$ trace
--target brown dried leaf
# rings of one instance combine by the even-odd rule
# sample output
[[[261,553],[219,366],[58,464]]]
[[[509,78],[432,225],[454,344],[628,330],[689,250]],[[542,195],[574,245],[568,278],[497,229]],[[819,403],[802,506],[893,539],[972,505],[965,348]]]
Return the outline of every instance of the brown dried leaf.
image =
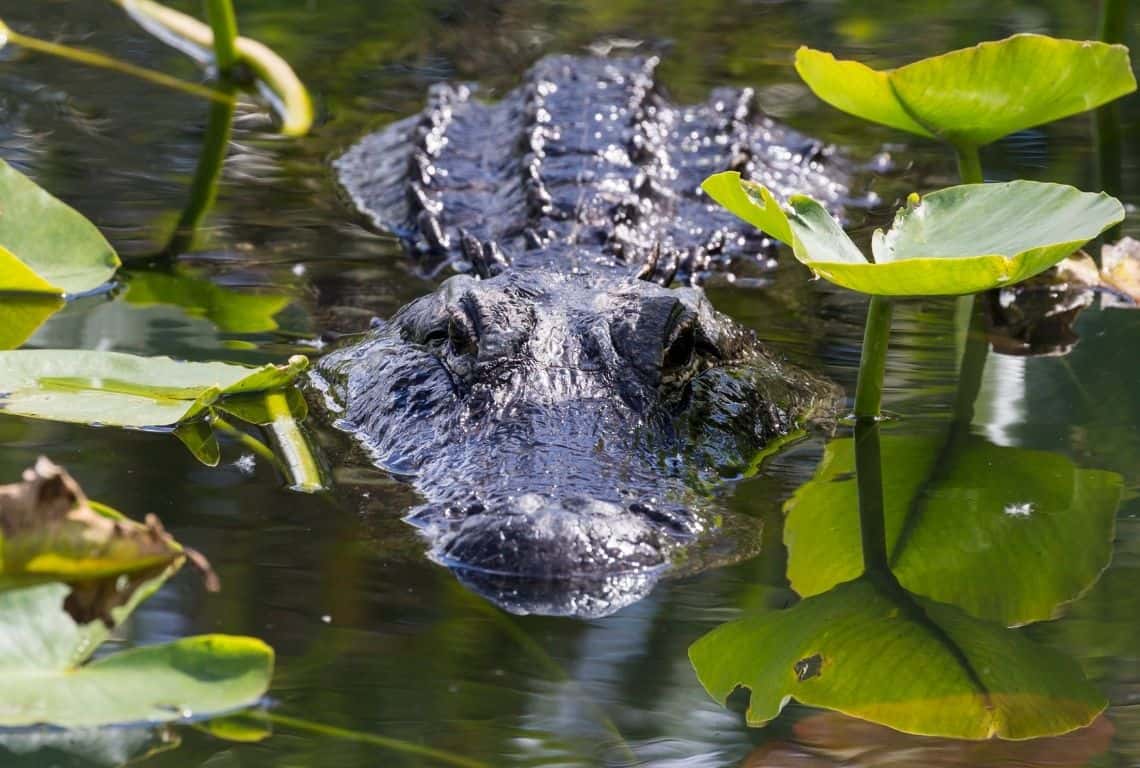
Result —
[[[176,567],[188,558],[206,574],[207,587],[216,588],[216,579],[202,555],[185,550],[165,530],[157,518],[150,514],[142,525],[111,511],[104,512],[94,509],[75,480],[47,458],[41,457],[34,467],[25,471],[21,483],[0,486],[0,590],[53,581],[68,583],[73,589],[64,606],[77,622],[84,623],[100,617],[108,626],[112,625],[111,609],[126,603],[139,586],[171,566]]]

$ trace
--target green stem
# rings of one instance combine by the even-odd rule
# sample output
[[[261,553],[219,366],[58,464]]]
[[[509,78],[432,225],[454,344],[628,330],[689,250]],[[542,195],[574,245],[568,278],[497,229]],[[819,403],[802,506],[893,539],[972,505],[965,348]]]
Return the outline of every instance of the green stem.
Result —
[[[87,65],[121,73],[161,86],[220,103],[234,104],[232,96],[201,85],[190,83],[160,72],[128,63],[100,53],[51,42],[28,36],[14,31],[0,21],[0,39],[30,50]]]
[[[249,450],[278,469],[282,469],[281,464],[274,452],[262,442],[230,423],[215,410],[212,410],[209,420],[211,426],[235,439]]]
[[[1095,154],[1097,165],[1099,188],[1111,195],[1119,197],[1123,188],[1122,171],[1122,144],[1123,140],[1119,105],[1115,102],[1101,106],[1093,112],[1093,121],[1096,145]],[[1124,0],[1102,0],[1098,26],[1098,38],[1103,42],[1113,44],[1122,43],[1127,23],[1128,3]],[[1104,233],[1106,240],[1117,240],[1122,236],[1122,224],[1117,224]],[[1099,267],[1099,253],[1095,257]]]
[[[961,306],[966,312],[965,317],[969,319],[969,326],[959,367],[952,419],[942,446],[928,474],[918,486],[910,500],[905,518],[899,528],[888,562],[893,565],[901,553],[905,551],[911,537],[918,528],[926,509],[931,492],[943,484],[950,476],[969,437],[974,414],[974,406],[981,388],[989,347],[985,331],[985,320],[983,307],[974,296],[960,298]]]
[[[887,552],[884,516],[884,502],[882,478],[880,435],[880,422],[861,420],[855,424],[855,445],[856,475],[864,572],[869,575],[879,575],[890,574]]]
[[[974,417],[974,405],[980,391],[988,353],[989,343],[986,334],[984,309],[977,296],[970,296],[959,299],[968,313],[969,324],[959,370],[953,413],[954,421],[963,428],[968,428]]]
[[[260,712],[245,715],[253,719],[260,719],[276,725],[295,730],[359,743],[426,758],[461,768],[490,768],[486,763],[461,755],[401,740],[353,730],[274,713]]]
[[[965,184],[984,183],[984,178],[979,153],[977,147],[966,145],[955,145],[959,175],[961,183]]]
[[[267,427],[276,447],[283,460],[293,490],[310,493],[317,492],[325,489],[326,485],[320,465],[316,459],[306,435],[294,416],[283,391],[274,391],[265,395],[266,407],[273,419]]]
[[[255,76],[266,84],[273,95],[272,104],[282,121],[282,134],[289,136],[300,136],[307,133],[313,122],[313,106],[307,90],[285,60],[260,42],[239,36],[234,42],[238,60],[250,69]],[[188,15],[166,7],[152,0],[110,0],[121,7],[145,29],[155,34],[156,27],[184,43],[200,49],[213,49],[214,33],[208,25]]]
[[[1097,36],[1100,41],[1111,44],[1123,44],[1127,21],[1127,12],[1128,0],[1102,0],[1098,24]]]
[[[234,104],[214,104],[210,111],[204,141],[191,186],[189,198],[173,233],[162,253],[163,258],[177,257],[191,248],[195,234],[203,219],[216,201],[218,184],[228,149],[233,124]]]
[[[880,413],[892,311],[892,304],[890,298],[882,296],[871,296],[866,321],[855,399],[855,416],[857,420],[878,420]]]
[[[213,46],[216,64],[219,72],[223,77],[229,76],[238,60],[236,45],[238,34],[236,17],[231,0],[206,0],[207,17],[213,34]]]

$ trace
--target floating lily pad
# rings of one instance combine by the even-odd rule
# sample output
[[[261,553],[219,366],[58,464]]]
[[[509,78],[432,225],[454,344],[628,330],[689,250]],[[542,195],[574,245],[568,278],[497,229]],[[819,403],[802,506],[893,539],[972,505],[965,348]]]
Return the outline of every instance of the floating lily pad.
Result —
[[[719,626],[690,646],[689,656],[704,688],[722,703],[739,686],[751,692],[746,722],[756,727],[774,719],[789,700],[834,710],[909,733],[969,739],[1005,738],[1019,740],[1068,732],[1090,724],[1107,704],[1072,660],[1013,631],[972,617],[955,607],[910,595],[895,587],[863,578],[837,586],[825,594],[807,598],[789,609],[761,614]]]
[[[925,137],[941,138],[959,146],[983,146],[1011,133],[1092,109],[1137,89],[1126,46],[1058,39],[1034,34],[1019,34],[1003,40],[988,42],[921,60],[895,69],[876,71],[856,61],[838,60],[831,54],[801,46],[796,55],[796,68],[802,79],[822,100],[850,114]]]
[[[0,296],[0,350],[13,349],[23,344],[49,318],[66,304],[62,297],[40,294],[16,293]]]
[[[1111,560],[1115,517],[1122,493],[1123,479],[1113,472],[1078,468],[1059,454],[998,446],[972,435],[953,455],[944,454],[942,436],[882,435],[881,442],[886,548],[891,569],[906,590],[957,606],[976,616],[1011,626],[1053,618],[1060,606],[1087,591]],[[863,573],[863,565],[853,439],[830,441],[814,477],[787,502],[784,539],[789,551],[788,577],[794,590],[804,596],[820,594]],[[942,473],[924,488],[937,470]]]
[[[0,675],[5,691],[0,706],[0,727],[46,725],[73,728],[170,721],[231,711],[254,704],[264,695],[272,676],[273,650],[257,639],[216,635],[188,638],[170,643],[133,649],[84,664],[106,636],[91,636],[59,608],[66,590],[64,585],[52,584],[0,593]]]
[[[140,428],[170,426],[189,420],[223,397],[286,388],[307,366],[307,358],[295,355],[285,364],[250,368],[234,364],[184,362],[165,357],[142,357],[121,353],[79,350],[21,350],[0,352],[0,410],[11,414],[68,422]]]
[[[60,295],[81,293],[95,288],[109,280],[121,263],[115,251],[95,226],[79,213],[41,188],[25,176],[0,159],[0,292]]]
[[[1105,194],[1086,193],[1069,186],[1027,181],[947,187],[922,197],[912,195],[887,232],[875,230],[871,258],[865,257],[821,204],[806,195],[793,195],[785,212],[762,185],[742,180],[737,172],[724,172],[707,178],[701,187],[716,201],[746,221],[791,245],[797,259],[831,282],[863,293],[883,295],[950,295],[974,293],[1017,282],[1044,271],[1123,218],[1125,210],[1118,200]]]

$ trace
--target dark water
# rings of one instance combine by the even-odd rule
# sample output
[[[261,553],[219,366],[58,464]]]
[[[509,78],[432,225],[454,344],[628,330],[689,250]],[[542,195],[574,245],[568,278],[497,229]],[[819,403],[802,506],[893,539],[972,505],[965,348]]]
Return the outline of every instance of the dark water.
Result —
[[[489,765],[646,765],[663,766],[910,764],[1140,765],[1140,311],[1091,311],[1077,322],[1081,341],[1069,357],[1020,360],[991,356],[973,430],[995,444],[1053,451],[1084,467],[1112,470],[1124,477],[1111,566],[1080,600],[1023,632],[1073,658],[1111,701],[1107,721],[1076,741],[1011,753],[891,734],[793,706],[767,729],[747,729],[740,713],[723,709],[701,690],[685,653],[691,641],[756,604],[783,555],[768,551],[751,560],[660,585],[650,597],[606,619],[590,621],[509,616],[467,593],[447,571],[426,561],[413,531],[398,518],[416,500],[410,489],[353,460],[341,436],[322,431],[318,437],[337,465],[338,491],[317,498],[290,493],[268,465],[246,470],[241,445],[226,442],[220,468],[202,468],[172,436],[0,418],[0,478],[14,478],[41,453],[68,467],[91,495],[137,518],[156,512],[179,540],[208,554],[225,583],[222,594],[208,597],[183,573],[138,612],[122,640],[147,643],[214,631],[261,636],[278,650],[272,711],[356,732],[319,734],[286,722],[260,743],[235,743],[186,727],[173,734],[182,744],[149,759],[154,765],[428,765],[436,762],[358,734],[440,749]],[[865,126],[817,103],[789,66],[793,50],[802,42],[884,65],[1022,30],[1086,38],[1096,26],[1088,1],[988,2],[532,2],[244,0],[237,7],[244,32],[271,45],[293,63],[317,99],[321,121],[310,138],[281,140],[255,104],[240,107],[217,207],[174,276],[187,292],[208,283],[245,294],[288,297],[273,323],[230,324],[198,306],[132,302],[131,281],[147,279],[126,271],[123,290],[73,303],[39,330],[28,346],[103,349],[255,364],[313,351],[322,333],[356,330],[429,289],[392,238],[367,232],[339,198],[328,161],[363,132],[419,109],[426,86],[441,79],[473,79],[492,97],[540,55],[616,38],[638,40],[663,56],[663,78],[678,100],[695,100],[719,83],[753,84],[770,114],[869,158],[886,146],[902,176],[868,178],[888,210],[907,183],[938,184],[953,178],[950,157],[932,144],[903,145],[903,135]],[[160,248],[186,198],[207,115],[204,103],[112,74],[7,49],[0,54],[0,155],[93,219],[128,260]],[[865,302],[807,282],[804,270],[788,264],[755,284],[709,288],[714,301],[793,359],[853,388]],[[906,302],[896,311],[885,407],[913,426],[945,418],[954,393],[952,304],[932,300]],[[0,18],[22,32],[98,48],[193,79],[195,67],[136,29],[109,4],[73,0],[0,0]],[[983,156],[990,178],[1020,176],[1098,188],[1087,117],[1077,117],[1006,140]],[[823,449],[819,439],[800,443],[738,486],[727,503],[735,513],[765,518],[811,475]],[[1132,211],[1124,230],[1140,237],[1140,104],[1134,96],[1123,105],[1125,137],[1122,198]],[[90,750],[21,750],[2,759],[30,765],[107,762]],[[1140,14],[1134,13],[1129,42],[1140,44]]]

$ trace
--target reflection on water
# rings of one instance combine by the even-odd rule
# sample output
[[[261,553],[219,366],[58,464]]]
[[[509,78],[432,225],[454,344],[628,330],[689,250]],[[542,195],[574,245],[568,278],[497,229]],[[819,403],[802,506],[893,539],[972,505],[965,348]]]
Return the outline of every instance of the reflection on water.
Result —
[[[424,558],[422,545],[399,517],[419,501],[407,487],[374,470],[330,430],[318,437],[338,466],[339,489],[323,498],[284,491],[274,469],[225,439],[219,468],[202,467],[170,436],[1,418],[0,478],[12,478],[42,452],[68,467],[90,493],[135,518],[157,512],[179,540],[210,555],[225,589],[208,599],[183,575],[166,586],[122,633],[121,642],[155,642],[213,630],[262,636],[279,651],[273,711],[392,741],[379,743],[282,723],[262,742],[229,741],[199,730],[68,735],[41,745],[25,733],[4,735],[5,765],[111,765],[181,741],[147,764],[435,765],[396,742],[446,751],[478,764],[715,766],[801,764],[1045,765],[1134,764],[1140,761],[1140,608],[1135,587],[1140,560],[1140,358],[1140,312],[1088,310],[1076,320],[1079,341],[1069,356],[1010,361],[991,355],[967,450],[977,466],[932,494],[928,510],[969,511],[978,476],[1010,482],[1010,496],[994,497],[995,527],[955,539],[983,571],[1005,564],[1006,573],[969,581],[975,569],[916,556],[906,588],[981,615],[1006,617],[1011,605],[966,600],[1024,574],[1002,593],[1034,619],[1055,617],[1012,632],[1022,642],[1072,661],[1110,708],[1092,727],[1048,742],[978,745],[905,736],[831,714],[793,706],[764,729],[751,729],[703,692],[686,657],[689,644],[728,621],[795,601],[783,579],[839,579],[848,572],[801,567],[804,547],[780,547],[800,511],[780,525],[782,504],[839,456],[842,445],[816,437],[790,447],[722,500],[730,513],[764,521],[764,550],[756,558],[657,585],[649,597],[605,619],[589,622],[498,613]],[[79,347],[260,363],[315,351],[324,339],[355,331],[429,289],[432,282],[415,276],[394,240],[367,232],[339,200],[326,160],[366,130],[419,110],[425,86],[442,78],[475,78],[489,95],[502,92],[538,56],[611,38],[642,39],[663,57],[662,76],[679,102],[699,98],[716,84],[754,84],[766,109],[797,128],[848,144],[868,159],[886,148],[899,171],[867,180],[889,211],[906,185],[948,181],[953,166],[935,145],[898,146],[901,137],[820,106],[796,81],[789,58],[800,42],[885,65],[1020,30],[1086,37],[1094,27],[1086,1],[1033,2],[687,2],[663,11],[650,2],[276,2],[245,0],[239,10],[244,28],[289,58],[317,96],[325,122],[307,140],[282,142],[252,107],[239,104],[215,210],[204,220],[189,257],[162,269],[129,272],[117,292],[71,303],[45,321],[28,342],[33,347]],[[97,222],[126,258],[161,252],[182,211],[203,143],[208,107],[145,85],[6,49],[0,53],[0,155]],[[717,285],[711,299],[797,363],[829,375],[852,391],[861,335],[863,301],[808,281],[800,267],[786,263],[755,285]],[[887,477],[902,460],[925,465],[953,409],[956,342],[950,302],[917,299],[899,304],[888,365],[886,409],[899,417],[883,435]],[[109,3],[0,1],[0,19],[37,36],[75,41],[192,78],[196,69],[127,24]],[[1075,118],[991,148],[983,159],[993,178],[1024,176],[1094,187],[1088,121]],[[1058,500],[1108,472],[1122,476],[1123,500],[1114,518],[1103,504],[1087,517],[1045,516],[1014,492],[1034,488]],[[1136,98],[1123,104],[1123,200],[1140,203],[1140,123]],[[925,515],[909,541],[934,555],[941,515]],[[832,545],[847,554],[851,517],[835,516]],[[927,565],[961,580],[920,579]],[[1057,525],[1036,539],[1036,525]]]

